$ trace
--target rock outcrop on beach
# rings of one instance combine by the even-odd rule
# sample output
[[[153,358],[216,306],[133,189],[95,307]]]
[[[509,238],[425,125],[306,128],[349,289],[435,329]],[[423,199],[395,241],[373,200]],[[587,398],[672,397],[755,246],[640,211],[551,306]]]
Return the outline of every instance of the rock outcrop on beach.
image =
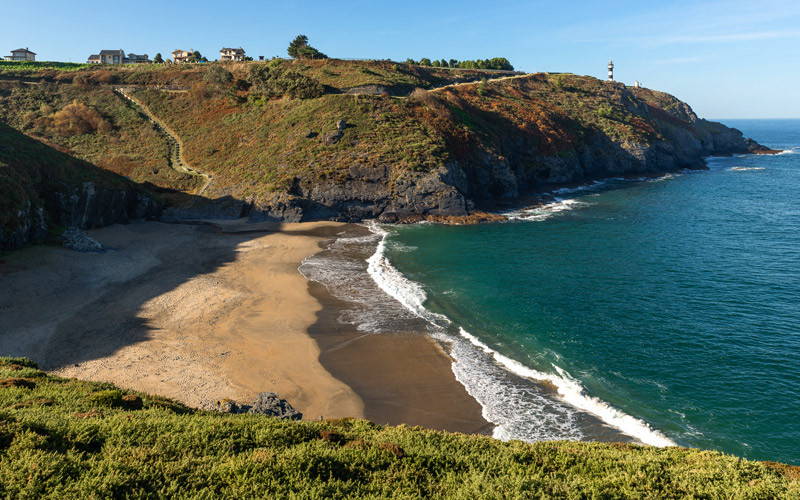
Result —
[[[27,85],[21,73],[18,81],[0,81],[0,118],[71,156],[87,160],[166,194],[173,203],[164,213],[165,220],[248,217],[253,221],[275,220],[289,222],[318,219],[346,221],[377,219],[386,221],[483,219],[480,213],[501,203],[511,204],[522,195],[563,184],[583,183],[606,177],[650,175],[684,169],[704,169],[706,156],[746,153],[775,153],[722,124],[699,119],[689,105],[666,93],[570,74],[489,73],[475,70],[443,71],[399,63],[331,60],[304,62],[273,60],[269,71],[290,71],[321,83],[323,96],[263,95],[256,81],[260,62],[227,65],[235,84],[229,88],[206,77],[209,68],[189,66],[134,71],[124,68],[41,72],[42,85]],[[8,249],[41,237],[47,216],[56,224],[86,228],[151,215],[157,211],[152,198],[139,189],[113,190],[85,181],[43,193],[50,206],[18,204],[20,221],[1,237]],[[79,101],[103,119],[107,126],[79,133],[60,127],[63,111]],[[208,182],[200,188],[198,178],[174,168],[169,139],[160,131],[166,130],[181,143],[180,158]],[[148,110],[149,116],[113,90],[123,83],[130,98]],[[375,88],[374,92],[347,94],[352,88]]]
[[[210,409],[224,413],[240,414],[244,413],[253,414],[259,414],[287,420],[301,420],[303,414],[294,409],[288,401],[279,397],[278,393],[270,392],[260,392],[251,405],[237,403],[229,399],[224,399],[216,401],[213,405],[207,405]]]

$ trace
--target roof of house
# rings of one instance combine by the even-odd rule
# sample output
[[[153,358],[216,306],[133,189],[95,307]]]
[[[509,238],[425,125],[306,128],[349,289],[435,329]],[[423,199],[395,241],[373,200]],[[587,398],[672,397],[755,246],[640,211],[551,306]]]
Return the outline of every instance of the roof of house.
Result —
[[[12,53],[17,52],[22,52],[29,53],[35,55],[37,54],[31,51],[27,48],[21,48],[19,49],[13,50],[11,51]]]
[[[138,55],[133,53],[129,53],[128,56],[131,58],[135,58],[133,57],[140,58],[148,58],[148,55],[146,54]]]
[[[98,54],[92,54],[94,55],[90,55],[88,59],[90,60],[95,59],[100,59],[100,55]]]
[[[100,51],[100,55],[120,55],[124,56],[125,54],[123,50],[122,49],[118,49],[116,50],[102,50]]]
[[[240,48],[224,48],[224,47],[219,51],[221,52],[228,51],[232,51],[237,54],[243,54],[245,53],[244,49]]]

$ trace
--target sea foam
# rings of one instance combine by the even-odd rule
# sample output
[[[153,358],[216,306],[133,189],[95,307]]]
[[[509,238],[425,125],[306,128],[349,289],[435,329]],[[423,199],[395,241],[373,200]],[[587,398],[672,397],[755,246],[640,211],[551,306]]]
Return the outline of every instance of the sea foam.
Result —
[[[482,406],[484,418],[496,425],[494,436],[501,439],[521,439],[529,441],[549,439],[580,439],[584,437],[576,422],[578,409],[593,415],[607,424],[644,443],[656,446],[674,446],[675,442],[645,422],[621,411],[598,398],[589,395],[580,382],[560,367],[553,365],[554,374],[532,369],[496,351],[462,328],[458,327],[458,336],[447,333],[452,324],[446,316],[432,312],[423,306],[428,297],[421,285],[407,278],[394,267],[385,255],[387,231],[378,225],[371,222],[367,227],[381,237],[374,254],[367,259],[369,275],[381,289],[415,315],[426,320],[431,326],[430,331],[433,337],[450,345],[450,353],[455,361],[452,368],[456,377]],[[547,392],[514,384],[513,377],[552,384],[565,404],[548,397]],[[506,372],[505,376],[498,368]]]

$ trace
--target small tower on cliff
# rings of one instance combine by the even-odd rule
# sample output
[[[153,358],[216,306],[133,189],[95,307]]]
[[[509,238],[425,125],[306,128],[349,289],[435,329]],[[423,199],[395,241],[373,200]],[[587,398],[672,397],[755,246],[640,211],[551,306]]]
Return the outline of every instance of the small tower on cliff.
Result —
[[[613,62],[610,60],[608,64],[608,81],[614,81],[613,75],[613,71],[614,67]]]

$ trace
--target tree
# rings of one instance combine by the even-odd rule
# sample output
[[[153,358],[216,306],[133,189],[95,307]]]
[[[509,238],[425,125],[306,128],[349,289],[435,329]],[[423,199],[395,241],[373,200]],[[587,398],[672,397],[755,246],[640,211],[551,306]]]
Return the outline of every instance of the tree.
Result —
[[[452,68],[457,68],[458,66],[458,60],[454,59],[450,59],[449,62],[449,67]]]
[[[422,58],[421,60],[420,58],[419,65],[422,66],[432,66],[432,63],[430,59],[428,58]]]
[[[305,59],[327,59],[328,56],[308,44],[308,37],[304,35],[298,35],[290,44],[287,50],[289,56],[296,59],[304,58]]]
[[[406,64],[411,65],[418,65],[418,62],[410,58],[408,58],[405,62]]]
[[[202,55],[199,51],[195,51],[188,57],[188,62],[194,63],[201,62],[208,62],[207,58],[203,56]]]
[[[441,64],[439,60],[435,60],[432,62],[432,66],[437,68],[441,66]]]
[[[153,63],[160,64],[164,63],[164,61],[160,53],[157,53],[154,58],[153,61]]]
[[[448,63],[445,59],[441,59],[439,62],[440,66],[445,68],[449,67],[448,64]]]
[[[301,48],[308,46],[308,37],[304,35],[298,35],[290,44],[287,50],[289,56],[293,58],[298,58],[300,53]]]

